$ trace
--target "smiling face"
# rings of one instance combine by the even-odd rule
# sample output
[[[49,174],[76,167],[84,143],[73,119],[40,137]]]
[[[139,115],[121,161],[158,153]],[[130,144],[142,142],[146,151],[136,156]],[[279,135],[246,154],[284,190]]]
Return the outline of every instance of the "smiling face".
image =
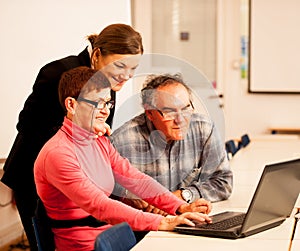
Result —
[[[128,80],[133,77],[135,71],[138,66],[141,56],[141,54],[134,54],[136,55],[128,54],[111,54],[106,56],[102,56],[99,49],[97,49],[93,52],[92,59],[92,66],[96,69],[100,69],[105,75],[111,83],[112,90],[119,91]]]
[[[109,109],[105,104],[103,109],[97,108],[93,105],[85,101],[78,101],[74,100],[75,104],[74,103],[74,108],[69,115],[69,117],[74,123],[90,132],[97,133],[94,128],[101,128],[104,124],[110,113]],[[99,106],[104,103],[111,99],[110,92],[110,88],[106,88],[99,91],[97,90],[93,90],[85,95],[83,98],[90,101],[99,102]]]
[[[178,83],[173,83],[168,85],[159,87],[155,90],[153,104],[155,108],[153,109],[145,110],[148,117],[152,122],[157,130],[161,131],[165,136],[167,141],[176,140],[182,140],[185,136],[187,132],[189,127],[190,119],[193,110],[192,105],[190,100],[190,96],[186,88],[182,84]]]

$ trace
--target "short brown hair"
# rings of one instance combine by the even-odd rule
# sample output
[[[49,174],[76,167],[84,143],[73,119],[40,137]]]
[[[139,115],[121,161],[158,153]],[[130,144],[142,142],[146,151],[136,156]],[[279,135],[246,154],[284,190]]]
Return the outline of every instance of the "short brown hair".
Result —
[[[143,48],[142,39],[141,35],[130,26],[125,24],[111,24],[102,30],[99,35],[89,35],[88,38],[91,44],[93,49],[95,48],[99,48],[103,56],[114,54],[143,54]]]
[[[83,96],[88,93],[95,89],[100,91],[102,89],[111,87],[110,83],[103,73],[101,71],[97,70],[84,66],[80,66],[67,71],[63,73],[61,78],[59,82],[58,91],[60,103],[66,113],[65,102],[66,97],[72,97],[76,99],[80,96]]]

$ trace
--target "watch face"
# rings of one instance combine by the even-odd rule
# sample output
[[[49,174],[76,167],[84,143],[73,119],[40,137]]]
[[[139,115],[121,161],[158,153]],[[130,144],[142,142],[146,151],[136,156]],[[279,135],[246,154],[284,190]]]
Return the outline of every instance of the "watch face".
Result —
[[[187,202],[190,202],[192,197],[192,195],[191,191],[185,189],[185,190],[182,191],[182,195],[183,199]]]

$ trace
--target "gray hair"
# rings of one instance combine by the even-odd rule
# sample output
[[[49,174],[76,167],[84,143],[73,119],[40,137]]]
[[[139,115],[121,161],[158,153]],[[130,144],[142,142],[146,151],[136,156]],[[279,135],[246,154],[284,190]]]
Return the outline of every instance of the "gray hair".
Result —
[[[191,97],[191,90],[188,86],[183,80],[181,74],[177,73],[173,75],[171,74],[154,75],[154,74],[148,76],[141,91],[142,104],[144,107],[146,103],[147,104],[153,106],[154,94],[157,89],[162,86],[165,86],[174,84],[178,84],[178,83],[184,86]]]

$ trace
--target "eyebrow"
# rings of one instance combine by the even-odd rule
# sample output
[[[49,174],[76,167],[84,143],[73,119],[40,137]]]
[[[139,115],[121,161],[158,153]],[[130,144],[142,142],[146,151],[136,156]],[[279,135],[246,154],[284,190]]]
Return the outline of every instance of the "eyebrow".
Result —
[[[121,61],[115,61],[114,64],[117,64],[118,63],[125,67],[128,67],[128,65]],[[138,64],[134,66],[131,68],[133,69],[137,68],[139,64]]]
[[[112,98],[111,97],[107,97],[106,99],[106,97],[104,98],[100,97],[99,100],[98,98],[96,102],[105,101],[106,102],[111,100]]]
[[[120,61],[115,61],[112,63],[116,64],[120,64],[124,66],[126,66],[126,64]]]
[[[160,108],[160,110],[172,110],[172,111],[176,110],[176,108],[170,107],[162,107],[164,108]],[[181,108],[181,110],[190,107],[188,106],[192,106],[190,102],[189,104],[188,104],[185,106]]]

